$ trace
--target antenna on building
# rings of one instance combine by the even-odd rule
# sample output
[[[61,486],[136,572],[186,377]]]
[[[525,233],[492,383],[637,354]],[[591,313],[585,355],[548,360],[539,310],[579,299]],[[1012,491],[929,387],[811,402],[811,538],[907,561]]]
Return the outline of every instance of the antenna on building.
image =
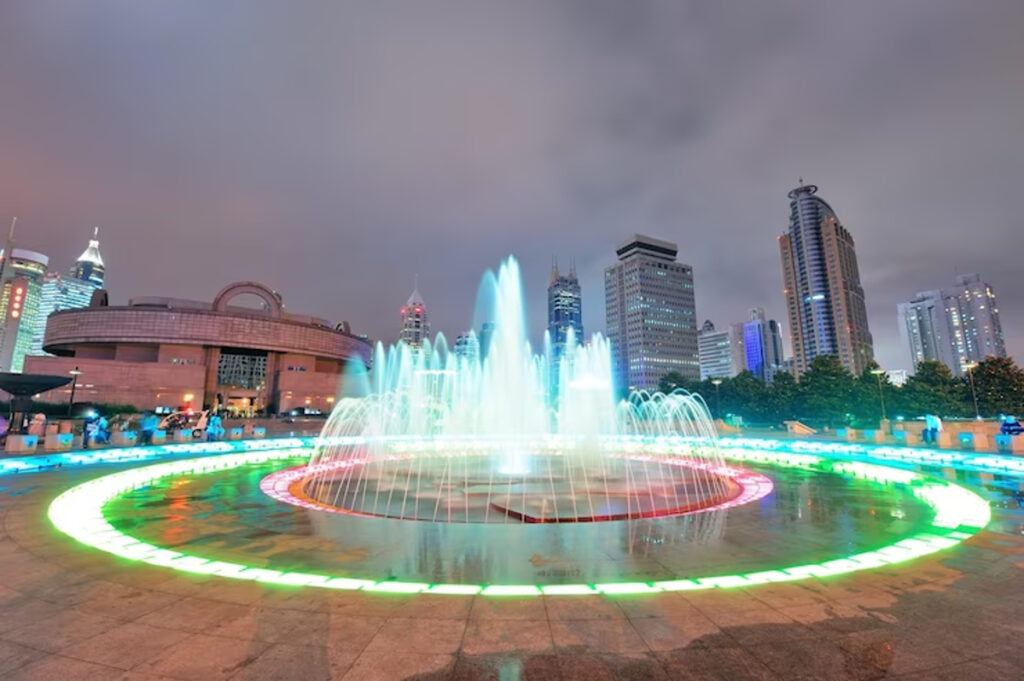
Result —
[[[804,181],[802,177],[802,176],[799,176],[798,181],[798,185],[803,187]]]
[[[98,226],[94,226],[94,234],[93,238],[94,240],[98,240],[98,234],[99,228]]]
[[[2,281],[7,261],[13,257],[13,251],[15,228],[17,220],[17,216],[14,216],[12,220],[11,225],[5,246],[2,259],[0,259],[0,281]]]
[[[569,276],[573,279],[577,278],[576,271],[575,261],[575,257],[572,257],[570,263],[570,271]]]
[[[559,278],[559,274],[557,262],[557,255],[553,254],[552,257],[552,263],[550,279],[551,283],[553,283]]]

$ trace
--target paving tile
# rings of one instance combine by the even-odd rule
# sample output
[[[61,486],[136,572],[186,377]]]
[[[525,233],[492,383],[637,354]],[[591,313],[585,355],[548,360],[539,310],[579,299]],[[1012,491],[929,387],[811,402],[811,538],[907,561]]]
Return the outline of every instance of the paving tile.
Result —
[[[606,619],[622,619],[626,617],[625,613],[615,600],[602,596],[593,596],[553,597],[545,596],[543,598],[548,618],[552,620],[583,620]]]
[[[187,638],[189,633],[130,622],[113,628],[95,636],[61,649],[59,653],[65,656],[123,669],[131,669],[152,659],[171,646]]]
[[[4,639],[49,652],[57,652],[65,647],[103,633],[122,624],[114,619],[80,613],[73,610],[65,610],[56,615],[7,632],[2,635]]]
[[[460,650],[463,655],[484,655],[525,651],[533,652],[550,651],[553,647],[553,640],[548,620],[477,620],[468,622]]]
[[[747,646],[770,642],[812,637],[816,635],[810,629],[792,619],[780,611],[762,606],[758,609],[744,612],[709,612],[705,613],[717,626],[741,645]]]
[[[340,678],[357,658],[356,654],[333,659],[325,648],[300,645],[274,644],[249,664],[243,667],[230,677],[231,681],[291,681],[298,678],[304,681],[329,681],[334,678]]]
[[[211,631],[217,628],[230,626],[233,622],[251,615],[252,608],[236,604],[226,603],[195,597],[180,598],[167,606],[153,611],[137,620],[140,623],[198,633]]]
[[[565,681],[667,681],[671,678],[660,660],[652,654],[614,655],[594,655],[563,656],[559,658],[561,678]]]
[[[650,649],[654,651],[667,651],[690,646],[703,647],[717,647],[738,645],[734,639],[724,634],[719,627],[702,614],[696,612],[687,615],[664,617],[644,617],[631,620],[632,625]]]
[[[376,652],[387,650],[421,654],[454,654],[460,647],[466,626],[465,621],[441,619],[411,618],[393,618],[386,621],[366,647],[366,652]]]
[[[356,661],[346,674],[342,677],[342,681],[403,681],[419,677],[425,679],[443,679],[448,677],[453,669],[455,660],[455,655],[430,655],[399,652],[365,651]]]
[[[451,681],[502,681],[506,680],[523,681],[561,681],[563,677],[561,669],[562,656],[548,653],[532,654],[515,654],[471,656],[459,655],[450,676]]]
[[[610,619],[612,620],[576,620],[552,621],[550,624],[555,647],[569,649],[573,652],[616,653],[648,652],[648,648],[629,620]]]
[[[676,680],[701,681],[775,681],[787,678],[778,676],[749,652],[741,648],[711,648],[707,649],[686,649],[657,654],[671,679]]]
[[[121,676],[121,671],[116,669],[96,664],[55,655],[48,655],[46,657],[22,667],[2,677],[4,681],[110,681]]]
[[[530,598],[512,597],[476,597],[469,615],[470,619],[537,620],[547,618],[547,610],[543,599],[534,597]]]
[[[228,679],[256,660],[271,644],[253,640],[247,641],[205,634],[192,634],[187,638],[166,649],[154,659],[141,665],[134,671],[172,677],[186,681],[216,681]]]
[[[15,643],[7,641],[0,640],[0,676],[47,656],[45,652]]]

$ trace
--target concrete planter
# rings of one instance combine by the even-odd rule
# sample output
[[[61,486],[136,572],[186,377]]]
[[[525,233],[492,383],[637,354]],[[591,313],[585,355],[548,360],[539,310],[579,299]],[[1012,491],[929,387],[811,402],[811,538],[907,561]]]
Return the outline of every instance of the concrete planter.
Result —
[[[152,444],[157,445],[162,445],[166,443],[167,437],[167,432],[164,430],[157,430],[153,432],[152,440]]]
[[[111,435],[111,444],[118,447],[127,447],[136,445],[138,440],[138,435],[136,431],[114,431]]]
[[[254,427],[252,430],[252,437],[258,439],[266,437],[266,427]]]
[[[7,454],[29,454],[34,453],[37,447],[39,439],[39,435],[8,434],[5,450]]]
[[[191,430],[180,430],[173,431],[173,442],[179,443],[192,442],[193,440],[192,434]]]
[[[227,439],[232,440],[241,440],[244,435],[244,429],[239,427],[235,427],[228,430],[227,435]]]
[[[44,441],[44,450],[50,452],[68,451],[71,450],[74,442],[74,435],[71,433],[54,433],[47,435]]]
[[[1024,455],[1024,435],[1019,435],[1015,436],[999,434],[994,436],[996,447],[999,453],[1005,454]]]

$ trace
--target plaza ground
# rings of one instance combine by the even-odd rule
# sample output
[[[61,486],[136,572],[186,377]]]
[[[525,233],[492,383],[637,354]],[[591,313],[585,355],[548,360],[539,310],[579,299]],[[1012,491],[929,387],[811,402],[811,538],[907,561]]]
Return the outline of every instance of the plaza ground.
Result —
[[[994,503],[990,527],[957,547],[926,558],[849,575],[752,588],[646,595],[509,598],[380,594],[280,587],[214,577],[202,577],[128,562],[77,544],[54,529],[45,516],[50,500],[69,486],[131,465],[103,466],[0,477],[0,679],[123,679],[127,681],[246,679],[347,679],[568,679],[1019,679],[1024,677],[1024,541],[1024,519],[1013,497],[1013,482],[980,475],[971,489],[986,488]],[[202,522],[233,523],[238,552],[302,551],[296,540],[222,514]]]

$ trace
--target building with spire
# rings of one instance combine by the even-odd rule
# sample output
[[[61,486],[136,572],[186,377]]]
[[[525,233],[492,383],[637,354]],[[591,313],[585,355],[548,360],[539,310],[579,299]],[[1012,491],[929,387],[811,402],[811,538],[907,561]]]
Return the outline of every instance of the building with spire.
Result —
[[[572,332],[573,342],[578,345],[584,341],[582,318],[581,289],[574,264],[571,266],[567,275],[561,275],[556,262],[552,267],[547,293],[548,307],[548,331],[551,340],[554,365],[557,366],[570,340],[570,331]]]
[[[429,319],[425,303],[418,290],[418,286],[414,286],[414,290],[404,306],[400,309],[401,323],[399,337],[399,342],[403,342],[413,348],[420,348],[425,340],[429,338],[430,330]]]
[[[84,308],[89,306],[94,292],[103,288],[105,283],[105,266],[99,250],[98,227],[95,227],[93,236],[85,250],[65,275],[55,272],[47,272],[42,284],[40,308],[36,319],[28,355],[44,355],[43,346],[47,321],[52,313],[63,310]]]
[[[840,222],[835,212],[817,193],[818,186],[803,183],[801,178],[800,186],[789,192],[790,206],[789,231],[779,237],[785,294],[793,345],[794,371],[799,374],[806,370],[814,358],[820,355],[835,355],[847,370],[859,375],[873,359],[873,344],[868,325],[864,293],[860,280],[854,241],[851,235]]]

